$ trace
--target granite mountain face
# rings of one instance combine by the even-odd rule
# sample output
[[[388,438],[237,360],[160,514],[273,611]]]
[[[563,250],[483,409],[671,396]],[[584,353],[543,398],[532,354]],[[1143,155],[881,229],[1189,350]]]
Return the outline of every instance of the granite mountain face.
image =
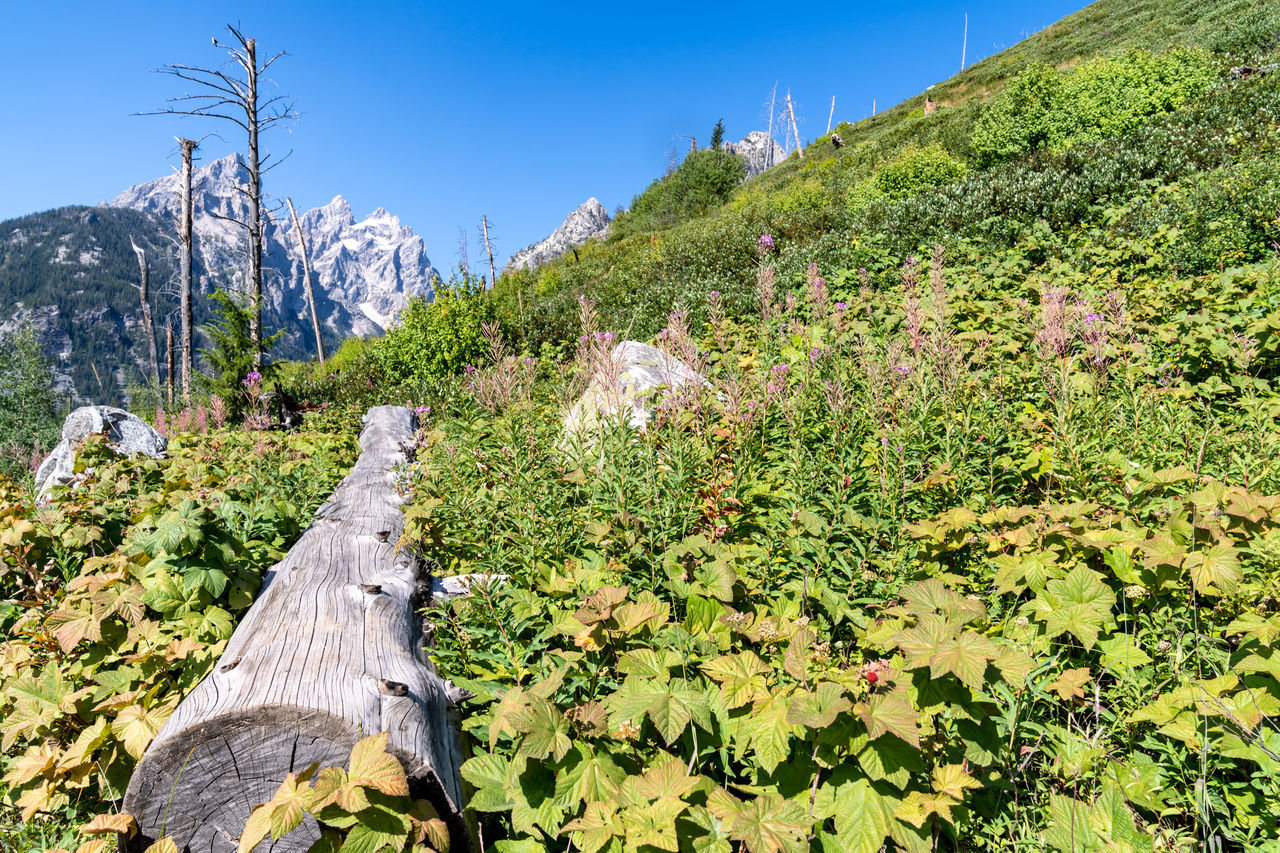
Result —
[[[128,404],[127,387],[140,383],[147,370],[147,345],[139,314],[136,261],[129,244],[131,237],[146,249],[150,265],[157,336],[163,354],[165,318],[176,313],[177,287],[178,176],[172,175],[129,188],[110,202],[94,207],[67,207],[0,223],[0,333],[30,321],[54,362],[58,389],[77,402]],[[431,296],[438,277],[428,258],[423,240],[381,207],[359,222],[341,195],[327,205],[299,214],[312,264],[318,311],[327,346],[334,347],[349,335],[380,334],[412,295]],[[246,204],[237,188],[242,169],[235,154],[198,168],[194,176],[196,326],[211,321],[205,297],[217,288],[242,289],[246,247],[245,230],[232,219],[242,218]],[[272,356],[295,359],[314,355],[314,342],[302,282],[302,263],[288,212],[270,217],[264,232],[264,328],[286,331]],[[197,333],[197,349],[205,344]]]
[[[438,275],[428,259],[423,240],[381,207],[357,223],[348,203],[339,194],[329,204],[300,215],[313,270],[322,325],[338,341],[350,334],[366,335],[384,330],[412,294],[430,297]],[[206,270],[226,271],[238,276],[244,262],[245,230],[233,220],[244,220],[247,206],[241,191],[242,165],[234,153],[197,169],[193,178],[195,246]],[[264,312],[288,330],[292,320],[303,320],[307,311],[302,286],[302,263],[288,213],[277,212],[265,226],[264,265]],[[109,205],[154,213],[162,220],[176,223],[180,212],[177,174],[128,188]],[[233,286],[235,282],[217,282],[223,286]],[[201,291],[209,289],[202,280]]]
[[[504,267],[504,273],[522,269],[532,269],[563,254],[593,237],[603,238],[607,233],[611,220],[603,205],[593,196],[578,207],[545,239],[514,253]]]

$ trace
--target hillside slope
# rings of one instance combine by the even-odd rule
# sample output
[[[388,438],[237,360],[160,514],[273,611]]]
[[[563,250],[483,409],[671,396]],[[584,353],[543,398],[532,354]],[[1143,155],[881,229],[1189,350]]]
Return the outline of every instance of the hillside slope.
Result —
[[[1262,153],[1233,142],[1234,149],[1203,151],[1198,140],[1185,138],[1233,121],[1254,142],[1267,124],[1268,97],[1239,91],[1257,81],[1226,81],[1230,66],[1262,61],[1273,54],[1280,35],[1280,6],[1257,0],[1103,0],[928,89],[938,111],[924,116],[925,92],[864,121],[839,124],[840,149],[824,136],[767,173],[741,184],[726,203],[702,216],[657,229],[636,229],[621,215],[608,240],[533,273],[516,272],[501,279],[494,293],[507,330],[533,348],[571,336],[577,293],[596,297],[612,324],[647,336],[659,329],[663,315],[681,296],[693,303],[712,289],[724,292],[731,310],[745,311],[754,298],[744,283],[752,278],[755,239],[768,232],[777,246],[779,276],[785,282],[799,283],[808,264],[869,269],[875,278],[885,267],[880,248],[903,254],[940,242],[977,239],[992,246],[1010,246],[1044,219],[1057,229],[1080,225],[1110,204],[1135,195],[1142,180],[1175,181]],[[1040,69],[1055,69],[1064,80],[1073,67],[1111,61],[1114,68],[1090,66],[1084,77],[1130,76],[1130,83],[1155,90],[1181,72],[1164,66],[1144,75],[1140,51],[1160,52],[1177,47],[1220,80],[1212,98],[1194,98],[1135,106],[1127,121],[1054,151],[1037,151],[999,163],[987,162],[974,143],[974,131],[997,110],[1000,92],[1013,80],[1026,80]],[[1082,170],[1081,163],[1121,159],[1136,153],[1138,161],[1116,167],[1125,172],[1142,171],[1135,179],[1098,180],[1089,186],[1062,186]],[[929,175],[930,161],[904,166],[921,179],[915,186],[884,188],[882,174],[921,151],[956,168]],[[949,203],[955,215],[947,222],[920,223],[917,210],[933,192],[943,195],[935,219]],[[1001,233],[977,233],[975,225],[1004,218],[1016,221]],[[1164,126],[1163,148],[1143,140],[1155,126]],[[1124,102],[1131,87],[1118,86],[1105,102]],[[1218,103],[1233,116],[1209,115]],[[917,217],[909,227],[900,220],[905,214]],[[1026,192],[1039,175],[1051,175]]]

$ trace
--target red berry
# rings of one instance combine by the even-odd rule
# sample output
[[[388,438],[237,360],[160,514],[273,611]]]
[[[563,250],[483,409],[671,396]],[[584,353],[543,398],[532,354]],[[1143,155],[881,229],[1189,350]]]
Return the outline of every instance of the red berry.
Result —
[[[872,684],[875,684],[878,680],[878,676],[877,672],[873,671],[868,671],[865,676],[867,681]]]

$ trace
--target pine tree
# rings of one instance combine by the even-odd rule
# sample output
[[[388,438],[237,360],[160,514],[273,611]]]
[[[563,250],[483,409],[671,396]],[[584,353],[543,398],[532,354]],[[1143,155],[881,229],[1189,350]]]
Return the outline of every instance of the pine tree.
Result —
[[[712,132],[711,139],[711,146],[713,150],[720,150],[724,137],[724,131],[723,118],[717,120]]]

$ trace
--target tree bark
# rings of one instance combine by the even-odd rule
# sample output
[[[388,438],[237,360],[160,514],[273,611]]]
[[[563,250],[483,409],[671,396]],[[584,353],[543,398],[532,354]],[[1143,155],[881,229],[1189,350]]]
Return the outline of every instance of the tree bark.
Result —
[[[315,337],[319,363],[323,365],[326,359],[318,313],[313,290],[310,262],[300,221],[290,197],[286,197],[287,202],[296,233],[303,264],[305,293],[310,309],[311,318]]]
[[[192,155],[198,144],[195,140],[178,139],[182,152],[181,190],[182,196],[181,210],[180,311],[181,384],[184,402],[190,404],[192,387],[193,335],[193,236]]]
[[[158,394],[160,378],[159,373],[157,347],[149,299],[149,270],[147,265],[144,251],[134,240],[131,235],[130,242],[138,260],[140,271],[140,280],[139,287],[142,317],[147,339],[152,378]]]
[[[387,731],[390,749],[405,765],[412,795],[430,798],[451,827],[454,853],[469,850],[459,773],[463,756],[451,686],[436,675],[424,652],[420,609],[430,597],[429,579],[419,559],[394,547],[403,528],[397,469],[407,461],[403,446],[413,437],[414,414],[406,407],[382,406],[366,413],[359,460],[294,547],[266,576],[260,595],[235,631],[215,669],[180,704],[155,738],[129,784],[123,805],[142,829],[128,848],[141,851],[163,834],[172,836],[179,851],[232,852],[253,806],[270,799],[285,777],[319,760],[322,766],[344,766],[354,743],[360,738]],[[320,834],[309,817],[298,830],[263,848],[278,853],[306,850]]]

